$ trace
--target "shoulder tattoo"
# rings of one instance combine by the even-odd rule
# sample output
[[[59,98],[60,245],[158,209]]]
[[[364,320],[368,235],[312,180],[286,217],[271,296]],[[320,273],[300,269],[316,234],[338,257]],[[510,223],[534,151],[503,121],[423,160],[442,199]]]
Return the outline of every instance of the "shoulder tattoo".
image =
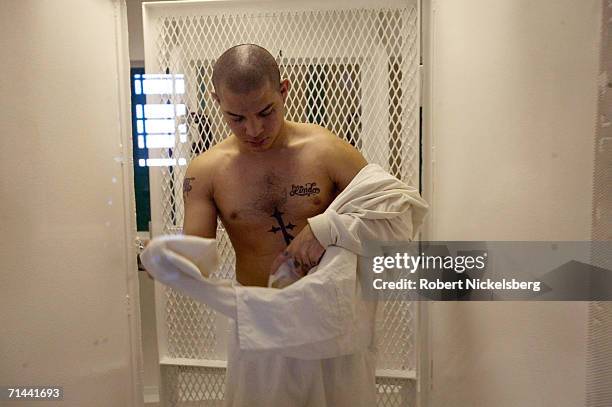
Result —
[[[194,179],[195,181],[195,177],[185,177],[183,183],[183,197],[187,197],[189,192],[192,190],[192,187],[191,183]]]

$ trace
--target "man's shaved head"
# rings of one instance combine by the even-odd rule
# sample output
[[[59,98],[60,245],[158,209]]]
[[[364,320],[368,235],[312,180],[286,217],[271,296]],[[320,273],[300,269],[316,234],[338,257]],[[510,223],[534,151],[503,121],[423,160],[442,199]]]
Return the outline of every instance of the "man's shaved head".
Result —
[[[216,92],[219,96],[222,88],[226,88],[235,93],[246,93],[260,88],[267,82],[276,89],[280,83],[280,74],[278,65],[275,59],[266,49],[254,44],[242,44],[233,47],[225,51],[217,60],[214,66],[212,80]]]

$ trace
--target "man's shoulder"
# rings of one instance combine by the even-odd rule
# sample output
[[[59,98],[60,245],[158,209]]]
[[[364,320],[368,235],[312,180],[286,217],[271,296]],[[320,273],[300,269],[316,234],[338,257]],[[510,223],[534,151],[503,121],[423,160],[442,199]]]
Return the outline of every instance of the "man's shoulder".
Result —
[[[308,149],[317,157],[317,161],[325,167],[331,178],[342,191],[353,178],[368,163],[363,156],[352,144],[325,128],[311,123],[307,128]]]
[[[193,158],[189,163],[186,172],[185,178],[196,178],[208,185],[208,190],[214,183],[215,176],[219,169],[223,167],[226,163],[230,161],[232,156],[235,155],[230,145],[224,140]]]
[[[188,166],[194,170],[202,171],[200,170],[212,170],[231,158],[233,151],[230,144],[227,139],[225,139],[193,158]]]
[[[343,141],[341,138],[325,127],[316,124],[306,123],[299,123],[298,126],[300,136],[300,140],[303,144],[305,146],[310,149],[316,150],[320,153],[339,148]]]
[[[328,159],[337,158],[335,159],[352,158],[357,155],[360,156],[359,152],[353,145],[330,130],[317,124],[302,124],[304,126],[305,139],[309,148],[316,152],[321,158]]]

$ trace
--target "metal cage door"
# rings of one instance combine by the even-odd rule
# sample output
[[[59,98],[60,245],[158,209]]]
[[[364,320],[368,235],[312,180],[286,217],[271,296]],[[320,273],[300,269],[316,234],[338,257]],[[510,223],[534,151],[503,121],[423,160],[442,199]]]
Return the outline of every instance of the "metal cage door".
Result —
[[[210,96],[212,69],[216,57],[229,47],[242,43],[257,43],[277,57],[283,78],[288,78],[292,85],[286,106],[288,120],[314,122],[326,127],[358,148],[369,162],[378,164],[411,185],[419,184],[419,3],[415,0],[381,2],[374,0],[295,4],[278,1],[262,2],[223,1],[215,2],[168,2],[143,4],[146,74],[159,74],[174,81],[170,88],[147,96],[147,104],[176,106],[169,127],[149,126],[147,145],[152,162],[162,166],[151,168],[151,200],[153,235],[180,233],[183,217],[181,184],[188,161],[229,135],[218,108]],[[159,351],[162,374],[161,398],[166,406],[193,405],[223,405],[227,320],[205,306],[156,283],[156,305]],[[379,353],[377,380],[379,406],[416,406],[417,376],[417,303],[390,300],[380,304],[378,321]],[[222,263],[216,277],[233,278],[235,257],[231,244],[220,222],[217,234]]]

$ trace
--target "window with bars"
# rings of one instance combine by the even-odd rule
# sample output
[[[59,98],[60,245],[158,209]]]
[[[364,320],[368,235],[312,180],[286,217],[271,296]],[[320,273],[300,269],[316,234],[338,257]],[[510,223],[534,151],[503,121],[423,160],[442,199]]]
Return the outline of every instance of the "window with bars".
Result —
[[[144,74],[144,68],[131,68],[131,101],[133,153],[134,173],[134,180],[136,204],[137,226],[137,231],[148,231],[151,217],[149,181],[149,170],[147,166],[140,166],[139,163],[148,159],[148,150],[144,147],[145,142],[144,121],[144,111],[143,107],[146,102],[146,96],[143,90],[142,78]],[[139,123],[142,128],[140,132]]]

